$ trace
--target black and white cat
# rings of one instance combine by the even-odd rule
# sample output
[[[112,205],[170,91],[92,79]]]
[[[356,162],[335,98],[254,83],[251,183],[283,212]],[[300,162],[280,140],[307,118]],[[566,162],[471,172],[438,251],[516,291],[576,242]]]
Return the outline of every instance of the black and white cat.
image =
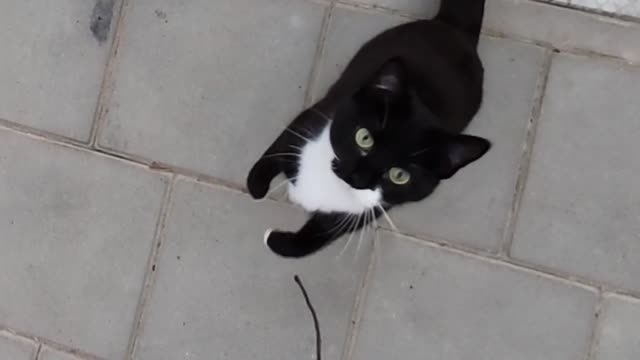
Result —
[[[442,0],[441,8],[435,19],[415,21],[387,30],[365,44],[351,61],[344,72],[322,100],[300,114],[276,140],[252,168],[246,186],[255,199],[266,197],[272,179],[282,172],[288,177],[288,198],[311,213],[310,220],[297,232],[268,231],[265,236],[266,243],[275,253],[287,257],[302,257],[317,251],[346,233],[358,230],[394,206],[423,199],[432,193],[441,180],[450,178],[460,169],[484,155],[490,148],[489,140],[461,134],[481,106],[483,87],[483,67],[476,51],[484,12],[484,0]]]

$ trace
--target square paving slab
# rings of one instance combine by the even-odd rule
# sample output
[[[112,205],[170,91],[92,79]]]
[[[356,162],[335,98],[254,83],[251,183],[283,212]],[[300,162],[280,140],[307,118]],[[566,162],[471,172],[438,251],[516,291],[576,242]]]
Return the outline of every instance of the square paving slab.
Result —
[[[533,263],[633,290],[640,291],[640,188],[637,181],[640,170],[640,143],[637,139],[640,135],[640,104],[636,99],[636,94],[640,93],[640,68],[626,66],[619,62],[565,55],[554,58],[535,142],[529,179],[526,186],[512,252],[515,257]]]

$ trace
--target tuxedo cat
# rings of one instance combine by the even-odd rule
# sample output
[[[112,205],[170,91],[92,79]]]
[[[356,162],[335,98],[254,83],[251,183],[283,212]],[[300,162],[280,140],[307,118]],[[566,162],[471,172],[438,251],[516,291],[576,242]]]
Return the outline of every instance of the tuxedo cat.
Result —
[[[461,134],[477,112],[481,104],[483,91],[483,67],[477,52],[477,48],[484,10],[484,0],[442,0],[441,9],[434,19],[411,22],[385,31],[363,45],[325,97],[295,118],[251,169],[247,182],[248,191],[256,199],[266,197],[272,179],[283,172],[288,179],[288,198],[311,213],[310,220],[297,232],[268,231],[264,239],[273,252],[286,257],[302,257],[317,251],[346,233],[361,229],[393,207],[404,203],[422,200],[432,193],[441,181],[452,177],[458,170],[483,156],[490,149],[490,142],[482,138]]]

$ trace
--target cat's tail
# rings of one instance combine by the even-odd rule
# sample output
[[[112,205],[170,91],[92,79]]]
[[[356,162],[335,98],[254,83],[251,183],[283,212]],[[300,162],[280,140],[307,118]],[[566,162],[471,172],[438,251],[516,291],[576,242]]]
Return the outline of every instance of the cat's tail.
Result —
[[[441,7],[435,19],[449,24],[465,32],[475,44],[477,44],[479,37],[484,15],[485,0],[441,0]]]

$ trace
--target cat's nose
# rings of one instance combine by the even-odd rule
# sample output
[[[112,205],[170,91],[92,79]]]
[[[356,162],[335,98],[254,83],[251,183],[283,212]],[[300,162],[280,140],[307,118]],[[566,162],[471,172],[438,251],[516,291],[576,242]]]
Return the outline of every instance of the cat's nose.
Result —
[[[354,173],[351,177],[351,184],[354,188],[359,189],[367,189],[370,187],[371,183],[371,176],[365,173]]]

